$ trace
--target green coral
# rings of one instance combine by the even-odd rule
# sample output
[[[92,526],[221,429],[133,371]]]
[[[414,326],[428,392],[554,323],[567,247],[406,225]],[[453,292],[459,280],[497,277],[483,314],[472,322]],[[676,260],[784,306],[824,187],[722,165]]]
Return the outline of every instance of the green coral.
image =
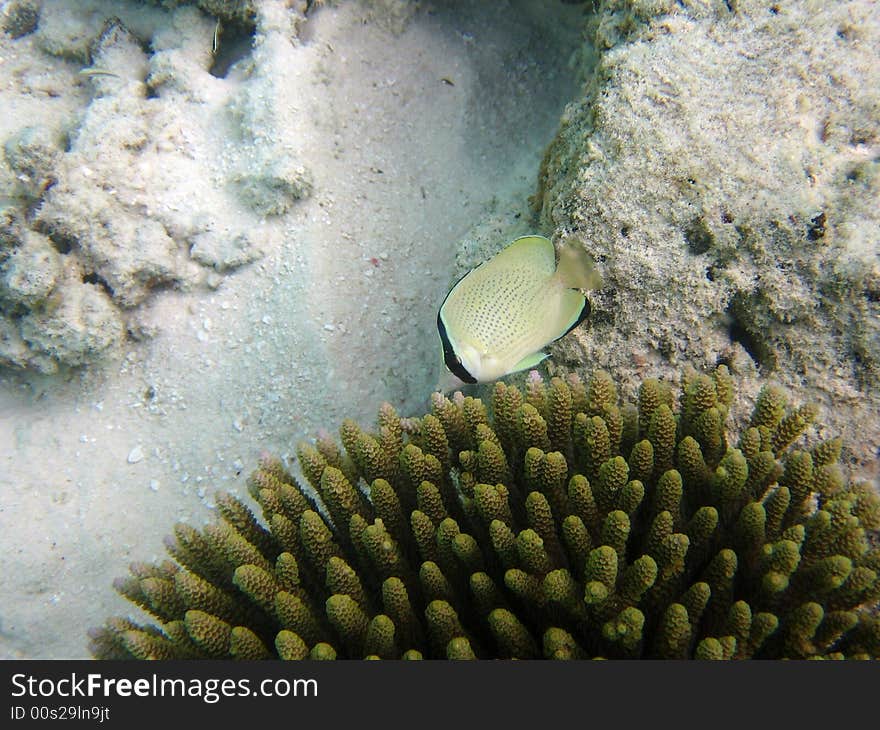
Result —
[[[606,372],[585,383],[573,375],[546,383],[532,375],[524,391],[501,382],[492,389],[491,412],[479,398],[432,396],[432,414],[403,422],[388,404],[381,408],[375,433],[346,420],[341,429],[342,450],[327,436],[298,448],[299,463],[311,489],[302,486],[277,460],[265,459],[248,481],[249,492],[263,513],[259,520],[242,501],[226,493],[217,497],[218,521],[202,530],[180,524],[168,549],[175,561],[134,565],[116,589],[155,618],[152,625],[114,618],[92,633],[91,650],[99,658],[465,659],[484,658],[877,658],[880,654],[880,553],[874,537],[880,525],[880,500],[869,484],[848,481],[839,463],[840,439],[794,448],[816,413],[812,407],[790,408],[783,392],[770,386],[760,394],[747,428],[733,440],[724,425],[734,397],[732,377],[723,366],[710,375],[685,372],[678,400],[669,385],[650,379],[639,390],[638,409],[619,404],[617,390]]]

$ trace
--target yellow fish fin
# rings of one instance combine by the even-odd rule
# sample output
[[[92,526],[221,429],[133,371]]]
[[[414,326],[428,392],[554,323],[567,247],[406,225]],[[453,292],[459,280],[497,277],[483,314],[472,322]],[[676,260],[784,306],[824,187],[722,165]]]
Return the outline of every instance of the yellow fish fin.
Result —
[[[536,271],[545,273],[549,276],[553,274],[556,269],[556,257],[553,242],[542,236],[530,235],[517,238],[487,263],[498,269],[526,266]]]
[[[549,356],[549,354],[542,351],[538,351],[527,356],[515,364],[510,372],[511,373],[519,372],[524,370],[533,368]]]
[[[577,290],[571,289],[561,291],[559,305],[555,320],[547,322],[547,331],[552,334],[552,341],[558,340],[576,327],[588,317],[590,312],[589,300]]]

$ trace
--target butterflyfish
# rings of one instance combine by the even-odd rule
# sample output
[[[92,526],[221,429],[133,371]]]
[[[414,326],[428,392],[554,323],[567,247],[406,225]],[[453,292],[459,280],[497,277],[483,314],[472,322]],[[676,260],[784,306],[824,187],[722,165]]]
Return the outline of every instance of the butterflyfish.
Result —
[[[602,284],[591,257],[581,247],[561,246],[558,260],[553,243],[543,236],[532,235],[517,238],[495,256],[464,275],[450,290],[439,309],[437,323],[445,366],[454,378],[441,379],[439,389],[444,390],[459,384],[491,382],[508,374],[534,367],[549,355],[543,348],[569,332],[586,319],[590,311],[589,301],[580,290],[597,288]]]

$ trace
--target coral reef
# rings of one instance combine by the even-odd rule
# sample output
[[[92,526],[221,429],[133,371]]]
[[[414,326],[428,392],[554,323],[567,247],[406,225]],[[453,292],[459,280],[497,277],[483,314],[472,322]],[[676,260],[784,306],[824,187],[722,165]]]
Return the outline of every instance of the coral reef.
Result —
[[[248,24],[254,24],[257,11],[257,2],[253,0],[147,0],[148,2],[168,8],[175,8],[182,5],[194,4],[205,12],[218,18],[225,22]],[[302,5],[307,0],[301,0]]]
[[[215,50],[237,45],[222,74],[213,69],[219,56],[211,50],[217,20],[181,2],[160,3],[173,11],[137,3],[108,3],[95,0],[75,4],[46,0],[39,4],[18,2],[5,11],[0,49],[16,66],[15,78],[28,80],[9,84],[0,97],[12,109],[0,159],[1,205],[16,226],[5,225],[0,244],[0,303],[5,304],[0,321],[0,364],[54,372],[60,366],[77,366],[115,352],[137,307],[162,288],[219,287],[221,275],[257,259],[281,237],[275,221],[312,192],[311,172],[300,158],[300,142],[287,128],[280,130],[280,93],[270,86],[279,44],[293,45],[301,12],[269,3],[258,13],[251,2],[199,3],[232,22],[245,23],[248,29]],[[21,291],[19,270],[23,261],[39,261],[37,290]],[[80,316],[78,301],[101,298],[101,316]],[[71,301],[54,308],[54,320],[44,311],[49,279],[53,298]],[[250,62],[235,83],[222,77],[237,60]],[[67,311],[77,316],[65,322],[54,322]],[[45,65],[51,64],[52,80],[46,80]],[[57,101],[49,114],[46,96]],[[255,34],[259,46],[248,54]]]
[[[189,257],[214,256],[217,244],[231,244],[215,261],[235,260],[237,232],[252,233],[246,252],[265,239],[265,257],[225,275],[209,265],[198,270],[207,285],[169,282],[151,290],[142,305],[120,308],[129,339],[104,361],[49,377],[0,366],[0,446],[5,504],[15,506],[15,519],[5,521],[3,544],[19,556],[17,571],[7,571],[1,591],[0,658],[87,658],[83,629],[126,610],[123,600],[110,589],[97,596],[83,587],[109,585],[129,561],[163,554],[161,538],[178,519],[198,526],[216,490],[239,486],[238,471],[252,469],[261,448],[281,455],[321,426],[337,429],[344,416],[371,424],[377,405],[387,399],[405,415],[420,413],[437,373],[436,330],[429,326],[450,283],[455,241],[489,206],[500,211],[514,199],[521,213],[545,145],[576,86],[567,61],[580,42],[579,8],[552,1],[422,3],[399,36],[376,15],[373,0],[328,3],[311,11],[300,38],[282,28],[303,2],[260,0],[260,10],[272,9],[278,28],[270,32],[261,21],[252,36],[224,22],[218,54],[210,58],[216,21],[188,5],[168,14],[142,0],[45,1],[38,31],[14,40],[0,32],[0,190],[16,192],[23,183],[4,161],[3,145],[28,125],[49,129],[62,160],[88,114],[90,144],[99,164],[77,155],[95,174],[80,189],[88,197],[116,189],[126,208],[168,224],[168,231]],[[80,72],[85,65],[58,22],[52,44],[62,55],[44,53],[56,11],[99,21],[84,29],[88,43],[100,34],[105,16],[117,16],[135,37],[149,65],[143,108],[157,114],[147,119],[147,132],[158,136],[137,154],[100,137],[90,110],[99,92],[109,121],[119,79]],[[206,198],[220,191],[238,196],[238,184],[225,185],[249,170],[274,173],[262,160],[283,160],[286,151],[314,173],[314,194],[293,204],[286,215],[249,221],[249,208]],[[48,238],[27,225],[40,204],[16,200],[28,231],[43,236],[62,262],[77,262],[76,242]],[[124,188],[104,174],[115,168],[115,159],[151,161],[150,168],[123,168]],[[192,240],[178,235],[198,215]],[[88,287],[110,297],[90,276]]]
[[[543,163],[534,204],[545,230],[562,240],[581,241],[604,265],[605,289],[593,297],[592,331],[581,330],[556,348],[555,358],[593,362],[617,374],[626,386],[637,383],[644,368],[668,378],[686,361],[708,368],[721,361],[732,367],[751,397],[767,375],[829,409],[829,425],[854,444],[863,463],[874,463],[880,438],[880,268],[878,264],[880,120],[880,57],[871,51],[880,41],[876,3],[866,0],[826,3],[793,0],[775,5],[747,0],[732,3],[661,0],[605,0],[586,22],[595,53],[585,55],[585,93],[569,105]]]
[[[19,38],[34,31],[38,21],[40,8],[40,0],[9,0],[0,9],[0,27],[14,39]]]
[[[880,526],[880,501],[869,484],[847,481],[839,464],[840,438],[816,443],[809,451],[796,446],[817,413],[811,405],[789,408],[782,389],[766,385],[758,399],[747,428],[731,441],[724,425],[735,393],[731,375],[723,365],[708,376],[686,371],[677,401],[669,384],[653,379],[641,383],[637,406],[621,406],[613,379],[599,370],[587,384],[574,375],[545,382],[533,372],[523,390],[498,382],[491,395],[491,409],[474,397],[432,395],[432,412],[419,419],[401,419],[389,404],[380,409],[376,430],[370,434],[349,420],[340,428],[342,450],[328,435],[298,447],[299,465],[310,487],[301,486],[276,459],[266,457],[247,483],[264,516],[261,524],[240,500],[225,492],[216,498],[220,519],[201,531],[181,523],[167,544],[174,561],[134,565],[116,589],[159,621],[145,625],[121,617],[92,632],[91,651],[100,658],[553,658],[864,658],[880,656],[880,552],[868,539]]]
[[[4,312],[0,319],[0,363],[33,368],[46,372],[54,372],[59,361],[75,367],[96,360],[117,346],[124,338],[125,328],[122,317],[103,288],[84,278],[78,266],[67,257],[61,256],[48,237],[21,224],[15,207],[0,207],[0,304]]]

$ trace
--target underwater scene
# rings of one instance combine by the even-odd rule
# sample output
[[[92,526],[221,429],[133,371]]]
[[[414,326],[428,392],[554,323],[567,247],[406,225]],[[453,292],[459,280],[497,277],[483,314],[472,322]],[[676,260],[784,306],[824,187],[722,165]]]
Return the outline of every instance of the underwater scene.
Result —
[[[0,12],[0,659],[614,659],[880,658],[880,5],[869,0],[2,0]]]

